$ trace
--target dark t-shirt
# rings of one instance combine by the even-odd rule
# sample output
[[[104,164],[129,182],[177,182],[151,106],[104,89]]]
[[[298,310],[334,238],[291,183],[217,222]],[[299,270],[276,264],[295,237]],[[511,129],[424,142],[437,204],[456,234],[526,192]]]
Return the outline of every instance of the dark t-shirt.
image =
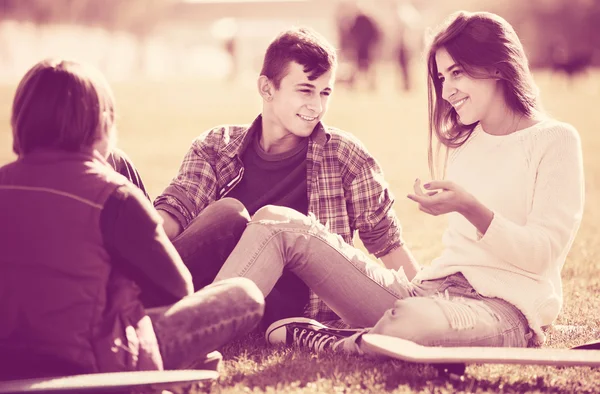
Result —
[[[266,205],[277,205],[292,208],[306,215],[308,211],[308,201],[306,177],[306,158],[308,147],[308,138],[304,140],[290,151],[273,154],[265,152],[259,145],[260,133],[256,133],[254,139],[242,155],[241,159],[244,165],[244,174],[241,180],[227,196],[235,198],[242,202],[251,216],[260,208]]]
[[[265,205],[275,205],[288,207],[308,215],[308,199],[306,169],[306,159],[308,148],[308,138],[304,140],[290,151],[277,154],[269,154],[262,149],[259,143],[260,133],[256,132],[253,140],[242,154],[241,159],[244,165],[244,174],[242,179],[227,196],[240,200],[251,215]],[[302,281],[289,271],[285,271],[266,300],[266,308],[263,321],[265,327],[273,321],[302,314],[309,297],[308,288]]]

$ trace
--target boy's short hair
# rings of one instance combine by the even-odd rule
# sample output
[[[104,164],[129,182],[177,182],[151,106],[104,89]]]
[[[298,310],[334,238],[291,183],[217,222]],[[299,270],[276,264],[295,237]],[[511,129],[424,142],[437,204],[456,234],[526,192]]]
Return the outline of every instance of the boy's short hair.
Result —
[[[29,70],[18,85],[13,102],[11,121],[13,136],[13,151],[18,155],[23,155],[38,149],[48,148],[69,151],[79,151],[93,146],[103,133],[108,133],[114,122],[114,99],[110,88],[102,75],[93,68],[77,62],[52,59],[48,59],[38,63]]]
[[[315,80],[325,73],[330,70],[335,70],[337,63],[337,58],[335,48],[322,36],[310,28],[303,27],[301,28],[293,28],[280,33],[271,43],[267,49],[264,59],[261,74],[270,79],[278,90],[281,81],[286,74],[290,62],[296,62],[304,67],[304,72],[309,74],[309,80]]]

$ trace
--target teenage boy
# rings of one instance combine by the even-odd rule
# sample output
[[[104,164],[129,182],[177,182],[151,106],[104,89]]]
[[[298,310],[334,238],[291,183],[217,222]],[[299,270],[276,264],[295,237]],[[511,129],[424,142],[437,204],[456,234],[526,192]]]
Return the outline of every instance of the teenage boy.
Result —
[[[294,28],[283,32],[272,41],[265,54],[262,70],[258,79],[258,91],[263,102],[262,113],[249,125],[229,125],[216,127],[200,135],[192,144],[175,179],[153,203],[164,220],[164,228],[190,270],[197,288],[211,283],[242,233],[252,214],[265,205],[278,205],[292,208],[304,214],[311,214],[351,245],[356,229],[368,252],[381,259],[388,268],[403,268],[410,279],[416,274],[417,264],[401,239],[401,229],[392,207],[393,198],[378,164],[358,139],[343,131],[323,125],[321,121],[326,112],[333,87],[337,62],[335,50],[323,37],[308,28]],[[266,324],[276,319],[301,314],[330,323],[338,317],[328,308],[293,274],[287,272],[267,299]]]

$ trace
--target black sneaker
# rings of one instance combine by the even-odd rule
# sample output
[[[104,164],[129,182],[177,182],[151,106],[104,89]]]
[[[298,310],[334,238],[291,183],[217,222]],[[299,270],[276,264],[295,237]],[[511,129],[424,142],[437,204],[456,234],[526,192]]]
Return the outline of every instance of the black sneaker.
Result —
[[[300,317],[279,320],[271,324],[267,329],[265,335],[266,342],[273,345],[282,344],[304,348],[308,348],[315,352],[319,352],[333,348],[335,351],[335,345],[341,340],[364,330],[362,329],[336,329],[328,327],[314,320]]]

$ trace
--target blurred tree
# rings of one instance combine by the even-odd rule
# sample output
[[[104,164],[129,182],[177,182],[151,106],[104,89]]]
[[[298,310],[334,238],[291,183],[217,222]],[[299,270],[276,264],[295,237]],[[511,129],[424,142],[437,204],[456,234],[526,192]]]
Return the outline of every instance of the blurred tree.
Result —
[[[501,3],[500,14],[506,18],[515,28],[521,39],[528,53],[532,67],[550,67],[565,71],[570,74],[591,65],[600,66],[600,0],[543,0],[515,1]]]
[[[32,22],[35,27],[53,23],[59,23],[68,20],[76,19],[85,8],[87,1],[69,0],[0,0],[0,22],[7,20],[25,21]],[[0,37],[0,52],[2,55],[2,63],[6,65],[12,64],[12,52],[7,48],[10,37]],[[39,36],[40,30],[36,28],[35,31]]]
[[[146,64],[146,51],[149,40],[156,27],[163,17],[168,13],[171,6],[178,1],[174,0],[105,0],[101,2],[91,0],[87,0],[94,9],[94,13],[96,16],[96,22],[111,32],[118,31],[126,31],[132,34],[135,38],[137,42],[136,67],[138,72],[144,73],[147,69]]]
[[[20,21],[29,21],[38,26],[56,23],[62,23],[101,26],[110,32],[123,31],[131,33],[138,43],[137,64],[138,71],[142,72],[146,69],[145,58],[145,52],[149,38],[157,24],[177,0],[40,0],[0,0],[0,19],[10,19]]]
[[[600,5],[597,1],[583,0],[550,0],[537,1],[546,7],[538,7],[534,12],[535,25],[539,31],[540,46],[546,50],[542,52],[538,62],[545,66],[550,66],[571,75],[592,64],[600,65],[600,60],[598,56],[600,52]]]
[[[90,0],[0,0],[1,19],[13,19],[21,21],[30,21],[37,25],[64,22],[76,22],[92,1]]]

